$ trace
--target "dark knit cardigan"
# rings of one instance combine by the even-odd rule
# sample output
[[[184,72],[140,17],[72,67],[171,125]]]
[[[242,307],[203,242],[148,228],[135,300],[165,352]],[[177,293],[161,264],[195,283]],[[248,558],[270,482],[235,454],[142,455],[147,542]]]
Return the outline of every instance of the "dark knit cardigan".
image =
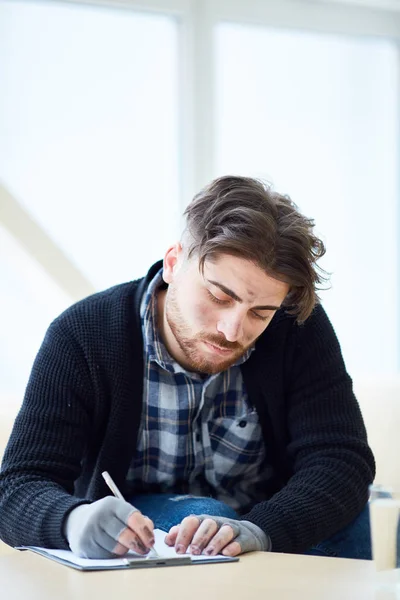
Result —
[[[5,452],[0,475],[0,539],[13,546],[30,545],[57,548],[69,548],[62,527],[69,512],[83,502],[93,501],[109,494],[100,473],[108,470],[119,488],[124,492],[127,471],[136,449],[143,397],[143,344],[139,314],[140,300],[149,282],[161,265],[157,262],[144,279],[120,285],[82,300],[68,309],[51,324],[35,360],[22,405]],[[256,344],[256,349],[241,368],[250,400],[258,412],[268,457],[276,475],[265,485],[265,499],[241,517],[258,525],[271,537],[273,551],[301,552],[345,527],[361,510],[367,501],[368,487],[374,476],[374,459],[368,444],[362,418],[334,331],[322,307],[318,305],[303,326],[299,326],[293,317],[279,310]]]

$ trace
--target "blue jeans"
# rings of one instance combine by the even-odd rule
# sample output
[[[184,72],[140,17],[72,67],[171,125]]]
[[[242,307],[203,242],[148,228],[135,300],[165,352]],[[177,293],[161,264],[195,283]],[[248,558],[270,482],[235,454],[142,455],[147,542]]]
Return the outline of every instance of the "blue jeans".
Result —
[[[129,500],[131,504],[137,508],[154,522],[155,527],[167,531],[173,526],[178,524],[187,516],[194,514],[205,514],[230,518],[234,519],[238,519],[239,517],[235,510],[224,503],[210,497],[197,497],[189,495],[186,496],[174,494],[141,494],[135,496]]]
[[[141,494],[130,499],[131,503],[152,520],[157,528],[167,531],[174,525],[178,524],[187,516],[193,514],[206,514],[236,519],[240,516],[230,507],[224,503],[210,497],[199,497],[168,494]],[[321,542],[308,550],[303,554],[346,558],[371,559],[371,545],[368,504],[366,505],[360,514],[350,524],[328,539]]]
[[[317,544],[303,554],[346,558],[365,559],[372,560],[370,524],[369,521],[369,509],[367,504],[356,518],[351,523],[328,539]]]

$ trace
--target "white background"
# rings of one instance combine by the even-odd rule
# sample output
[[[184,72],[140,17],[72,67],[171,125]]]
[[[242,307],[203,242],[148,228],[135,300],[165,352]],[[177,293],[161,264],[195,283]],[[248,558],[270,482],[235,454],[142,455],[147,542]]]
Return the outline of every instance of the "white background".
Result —
[[[384,10],[383,4],[310,0],[204,0],[49,2],[0,0],[0,181],[21,212],[8,211],[0,189],[0,411],[14,411],[20,403],[34,357],[51,319],[84,294],[143,275],[152,262],[162,257],[167,245],[179,235],[182,211],[197,190],[215,176],[230,173],[257,176],[272,182],[278,191],[289,194],[307,216],[314,218],[328,251],[321,264],[332,273],[331,289],[320,294],[341,341],[348,370],[356,377],[390,377],[399,373],[400,358],[399,291],[399,62],[400,12]],[[81,278],[84,288],[76,289],[63,268],[62,256]],[[37,258],[34,251],[46,237],[49,249]],[[22,226],[23,214],[32,222],[29,230]]]

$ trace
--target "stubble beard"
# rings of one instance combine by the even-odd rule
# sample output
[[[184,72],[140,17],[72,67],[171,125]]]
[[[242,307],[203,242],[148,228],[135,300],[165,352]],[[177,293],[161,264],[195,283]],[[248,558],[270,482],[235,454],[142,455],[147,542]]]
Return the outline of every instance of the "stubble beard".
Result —
[[[183,365],[187,370],[207,374],[213,374],[224,371],[237,362],[240,357],[246,352],[247,348],[235,342],[229,342],[223,337],[216,335],[208,334],[201,332],[194,336],[191,333],[190,327],[186,324],[180,310],[177,300],[175,288],[171,284],[167,292],[165,302],[165,316],[169,327],[185,358],[185,364]],[[234,350],[226,359],[217,356],[213,359],[209,358],[205,355],[205,348],[202,353],[203,340],[220,347]]]

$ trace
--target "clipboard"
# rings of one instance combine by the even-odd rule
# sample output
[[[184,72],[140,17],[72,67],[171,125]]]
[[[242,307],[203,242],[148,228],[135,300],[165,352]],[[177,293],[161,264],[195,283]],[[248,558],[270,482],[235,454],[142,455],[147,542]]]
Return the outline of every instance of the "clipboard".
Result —
[[[151,568],[220,563],[229,563],[239,561],[239,557],[227,557],[222,555],[212,556],[203,555],[177,554],[173,548],[166,545],[164,541],[166,532],[158,529],[154,529],[155,541],[155,547],[159,555],[157,558],[150,555],[145,557],[131,552],[120,558],[100,559],[92,559],[80,558],[69,550],[61,550],[32,546],[22,546],[15,548],[22,551],[29,550],[46,558],[52,560],[69,567],[82,571],[122,570],[140,568]]]
[[[190,556],[186,555],[177,557],[137,558],[127,558],[103,560],[89,559],[80,559],[79,562],[74,558],[67,556],[73,553],[66,551],[47,550],[46,548],[25,546],[15,548],[22,551],[28,550],[54,561],[69,567],[82,571],[92,571],[115,570],[166,567],[189,565],[194,564],[199,561],[192,561]],[[61,553],[65,553],[64,557]]]

